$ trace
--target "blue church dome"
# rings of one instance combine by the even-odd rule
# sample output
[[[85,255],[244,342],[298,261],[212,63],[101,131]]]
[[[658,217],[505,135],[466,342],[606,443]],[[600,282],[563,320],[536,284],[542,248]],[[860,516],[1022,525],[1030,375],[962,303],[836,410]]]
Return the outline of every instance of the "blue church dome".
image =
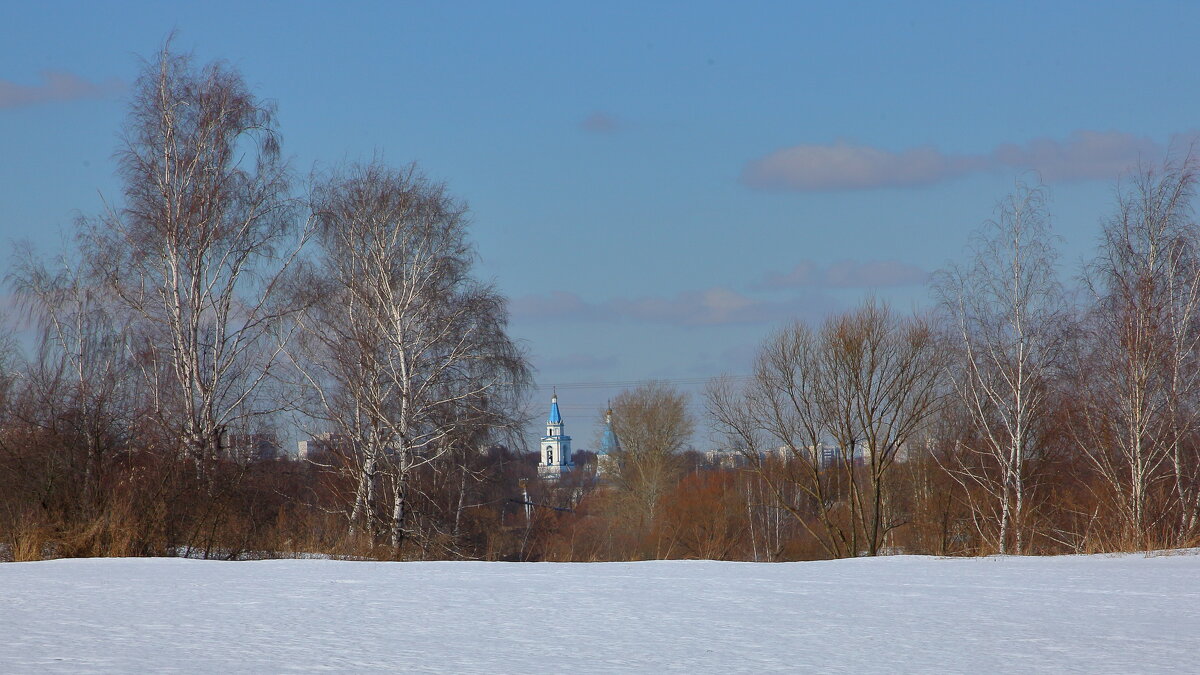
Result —
[[[619,442],[612,426],[612,411],[610,407],[606,413],[605,426],[597,453],[599,455],[608,455],[620,450]]]

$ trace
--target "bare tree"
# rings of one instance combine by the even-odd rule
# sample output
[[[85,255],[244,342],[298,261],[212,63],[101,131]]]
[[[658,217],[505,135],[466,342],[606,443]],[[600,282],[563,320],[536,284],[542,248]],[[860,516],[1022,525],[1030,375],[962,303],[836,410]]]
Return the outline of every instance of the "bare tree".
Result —
[[[942,350],[928,321],[918,317],[906,319],[896,316],[886,304],[870,299],[862,307],[828,321],[821,332],[826,355],[822,400],[830,434],[839,449],[843,464],[861,463],[867,476],[860,487],[859,471],[853,471],[851,497],[868,555],[877,555],[888,533],[905,522],[903,517],[887,508],[886,500],[892,466],[903,454],[921,452],[915,444],[925,423],[937,410],[942,398]]]
[[[31,249],[23,245],[18,251],[9,280],[26,312],[41,328],[34,356],[25,369],[28,423],[55,431],[82,444],[82,466],[74,468],[81,476],[80,501],[86,508],[96,507],[109,453],[125,439],[135,397],[128,346],[128,332],[93,279],[87,278],[77,262],[61,255],[52,269],[36,258]]]
[[[993,541],[1000,553],[1023,553],[1028,540],[1026,522],[1030,460],[1039,456],[1038,433],[1049,412],[1049,399],[1065,347],[1070,314],[1056,275],[1058,256],[1050,230],[1044,188],[1021,186],[996,207],[999,215],[976,233],[970,244],[972,259],[966,268],[951,267],[938,274],[934,286],[957,344],[958,360],[950,370],[956,392],[978,431],[977,443],[968,441],[952,459],[951,474],[967,488],[979,488],[991,499],[989,504],[972,503],[975,515],[996,526],[994,533],[980,526],[980,534]]]
[[[829,557],[853,556],[857,549],[857,530],[854,523],[839,515],[844,510],[847,482],[842,480],[844,468],[830,462],[825,447],[830,439],[828,423],[822,406],[824,357],[820,336],[805,324],[798,322],[775,334],[761,347],[756,359],[751,383],[739,391],[732,380],[724,378],[713,381],[705,391],[708,413],[727,442],[740,451],[771,492],[776,506],[792,515],[796,522],[815,539]],[[786,448],[787,462],[774,461],[768,447]]]
[[[224,428],[263,410],[255,397],[276,354],[264,344],[275,317],[266,309],[280,272],[294,256],[294,210],[287,196],[288,179],[280,154],[272,106],[254,97],[236,71],[219,62],[196,68],[190,56],[171,53],[169,41],[136,81],[122,145],[117,154],[124,190],[124,205],[89,224],[86,231],[87,254],[93,270],[128,315],[154,415],[169,436],[180,439],[184,453],[197,458],[212,456],[219,449]]]
[[[663,383],[652,381],[622,392],[611,402],[613,429],[621,444],[616,458],[617,470],[613,480],[625,495],[640,529],[653,525],[660,500],[673,488],[681,473],[679,454],[690,440],[695,423],[687,409],[687,395]]]
[[[1085,281],[1098,302],[1089,322],[1091,342],[1088,397],[1077,425],[1080,450],[1089,458],[1113,492],[1129,538],[1144,547],[1164,543],[1158,533],[1164,526],[1175,531],[1175,540],[1196,530],[1197,521],[1197,462],[1194,436],[1197,430],[1200,371],[1197,348],[1200,341],[1200,271],[1196,225],[1191,220],[1198,176],[1194,159],[1190,155],[1177,163],[1168,161],[1159,169],[1142,169],[1118,190],[1117,213],[1105,224],[1099,257],[1088,269]],[[1172,479],[1180,521],[1167,525],[1163,520],[1167,515],[1150,501],[1156,482]]]
[[[0,428],[6,427],[9,417],[14,386],[18,376],[18,357],[19,351],[16,345],[9,322],[9,318],[4,312],[0,312]],[[3,434],[0,430],[0,448],[3,448]]]
[[[912,446],[924,424],[936,411],[941,398],[941,357],[935,334],[925,320],[899,318],[887,306],[872,299],[856,310],[827,319],[818,333],[798,324],[774,336],[760,352],[752,381],[740,395],[721,381],[708,390],[708,406],[721,432],[742,450],[773,490],[780,506],[788,510],[831,556],[856,555],[864,546],[867,554],[876,556],[889,532],[905,522],[886,507],[892,465]],[[785,449],[790,460],[785,467],[772,466],[761,446],[771,442]],[[799,503],[788,494],[788,487],[796,488],[806,499]],[[832,454],[824,451],[829,443],[836,449]]]
[[[407,535],[409,479],[413,471],[446,457],[457,441],[478,442],[481,429],[495,430],[512,424],[517,398],[529,381],[523,352],[506,336],[507,303],[492,287],[471,278],[474,253],[467,240],[466,209],[448,196],[443,186],[429,182],[412,167],[396,171],[377,162],[335,174],[314,188],[312,200],[321,257],[298,281],[297,293],[308,297],[306,310],[296,318],[301,331],[292,357],[314,399],[317,415],[334,426],[352,444],[356,487],[350,514],[351,528],[375,519],[379,480],[385,477],[391,501],[388,529],[392,546],[399,548]]]

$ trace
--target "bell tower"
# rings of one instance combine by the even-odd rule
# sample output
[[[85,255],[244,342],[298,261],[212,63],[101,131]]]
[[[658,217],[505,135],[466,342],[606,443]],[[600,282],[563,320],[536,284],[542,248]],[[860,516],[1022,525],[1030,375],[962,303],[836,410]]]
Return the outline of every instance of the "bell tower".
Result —
[[[558,404],[557,394],[555,390],[551,400],[550,414],[545,425],[546,435],[542,437],[539,447],[540,458],[538,468],[540,477],[547,479],[556,479],[573,468],[570,445],[571,437],[564,434],[564,426]]]

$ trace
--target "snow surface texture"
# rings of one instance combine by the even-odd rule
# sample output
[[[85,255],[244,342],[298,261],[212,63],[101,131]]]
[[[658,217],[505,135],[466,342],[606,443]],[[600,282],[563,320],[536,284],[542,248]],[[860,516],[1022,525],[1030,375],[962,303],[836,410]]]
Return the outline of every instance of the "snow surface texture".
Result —
[[[825,672],[1196,672],[1200,667],[1200,555],[950,559],[905,556],[823,562],[767,564],[686,561],[594,564],[444,562],[390,563],[302,560],[223,562],[176,559],[96,559],[0,564],[0,672],[286,672],[299,670],[491,673],[820,671]]]

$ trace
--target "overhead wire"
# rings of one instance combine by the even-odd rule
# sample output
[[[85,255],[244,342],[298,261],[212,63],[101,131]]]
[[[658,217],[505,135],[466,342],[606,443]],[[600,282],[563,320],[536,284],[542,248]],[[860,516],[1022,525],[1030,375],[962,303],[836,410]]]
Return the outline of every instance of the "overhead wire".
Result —
[[[534,385],[534,389],[543,390],[556,388],[568,390],[583,389],[618,388],[634,387],[653,383],[657,383],[681,386],[706,384],[722,378],[736,381],[750,379],[752,375],[728,375],[724,376],[681,378],[651,378],[636,380],[608,381],[550,383]]]

